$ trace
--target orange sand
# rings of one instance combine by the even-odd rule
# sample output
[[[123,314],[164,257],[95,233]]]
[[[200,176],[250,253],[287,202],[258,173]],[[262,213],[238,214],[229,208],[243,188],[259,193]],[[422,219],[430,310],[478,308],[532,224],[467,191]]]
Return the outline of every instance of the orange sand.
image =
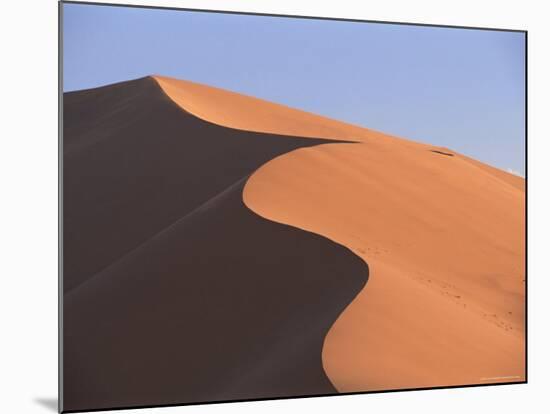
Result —
[[[363,141],[379,137],[395,140],[401,140],[379,132],[344,123],[328,118],[241,94],[197,83],[160,76],[153,76],[167,95],[176,103],[186,111],[204,120],[227,127],[244,130],[314,138],[325,138],[346,141]],[[414,145],[411,141],[402,140],[404,145]]]
[[[350,248],[370,265],[370,277],[367,286],[338,319],[326,337],[323,352],[324,369],[339,391],[354,391],[524,380],[524,244],[524,195],[522,191],[458,157],[450,157],[423,150],[404,149],[382,145],[377,147],[358,144],[332,144],[294,151],[264,165],[248,180],[243,196],[246,206],[264,217],[323,235]]]
[[[320,234],[348,247],[365,260],[370,267],[370,277],[366,287],[341,315],[327,334],[322,357],[326,372],[339,392],[516,381],[524,380],[524,262],[524,180],[449,150],[405,140],[246,96],[184,81],[155,77],[167,95],[184,109],[205,120],[232,128],[291,135],[358,141],[354,144],[329,144],[296,150],[270,161],[254,173],[244,189],[243,200],[248,207],[263,217]],[[430,150],[454,154],[448,156]]]

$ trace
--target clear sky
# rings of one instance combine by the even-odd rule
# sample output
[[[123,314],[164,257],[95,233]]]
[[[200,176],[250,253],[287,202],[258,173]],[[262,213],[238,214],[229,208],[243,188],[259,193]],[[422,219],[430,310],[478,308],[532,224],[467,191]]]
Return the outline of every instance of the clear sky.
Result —
[[[160,74],[221,87],[407,138],[450,148],[503,169],[525,175],[524,120],[524,102],[525,82],[523,33],[350,22],[105,6],[64,4],[64,38],[64,91],[84,89],[154,74]]]

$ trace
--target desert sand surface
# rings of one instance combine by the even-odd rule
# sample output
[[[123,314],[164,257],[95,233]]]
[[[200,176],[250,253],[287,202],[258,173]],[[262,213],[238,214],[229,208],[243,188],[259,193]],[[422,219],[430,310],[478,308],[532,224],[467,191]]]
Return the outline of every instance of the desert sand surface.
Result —
[[[321,234],[352,249],[370,265],[372,280],[338,320],[327,335],[323,355],[325,370],[339,391],[352,391],[518,381],[524,381],[525,233],[524,179],[445,148],[406,140],[272,104],[263,104],[252,98],[215,89],[208,95],[201,85],[155,77],[167,94],[182,107],[209,121],[230,127],[282,134],[342,138],[357,143],[322,145],[285,154],[261,167],[247,182],[243,196],[246,205],[265,218]],[[190,99],[200,93],[203,99]]]
[[[76,410],[337,393],[322,366],[322,347],[327,330],[368,281],[368,267],[353,251],[322,236],[261,218],[243,204],[241,192],[250,173],[275,157],[298,148],[333,141],[240,131],[208,123],[182,110],[170,100],[151,77],[65,95],[64,266],[63,410]]]
[[[249,96],[193,82],[155,75],[153,77],[168,96],[184,110],[200,118],[219,125],[242,130],[293,136],[330,139],[340,141],[362,141],[382,137],[392,140],[401,140],[380,132],[348,124],[332,119]],[[414,145],[411,141],[402,140],[403,145]]]
[[[321,236],[262,219],[243,205],[242,192],[245,180],[241,180],[128,255],[66,295],[64,354],[65,408],[70,409],[154,405],[336,393],[335,389],[323,370],[321,352],[326,333],[337,317],[364,286],[368,276],[368,269],[362,260],[348,249]]]
[[[524,380],[524,180],[451,150],[396,137],[228,91],[166,77],[154,76],[64,95],[64,410],[76,410],[320,394],[355,391],[518,381]]]
[[[69,291],[147,240],[152,236],[276,156],[302,146],[314,145],[330,141],[307,138],[284,139],[276,135],[233,130],[206,122],[185,112],[163,93],[154,79],[149,77],[93,89],[64,94],[64,291]]]
[[[497,382],[523,381],[524,377],[524,262],[524,192],[515,184],[517,179],[509,174],[480,167],[458,155],[450,156],[424,149],[405,148],[381,142],[376,145],[354,144],[331,144],[297,150],[274,159],[256,171],[247,182],[243,196],[246,206],[264,217],[323,235],[350,248],[370,265],[369,283],[338,319],[327,334],[323,350],[323,364],[330,379],[340,392]]]

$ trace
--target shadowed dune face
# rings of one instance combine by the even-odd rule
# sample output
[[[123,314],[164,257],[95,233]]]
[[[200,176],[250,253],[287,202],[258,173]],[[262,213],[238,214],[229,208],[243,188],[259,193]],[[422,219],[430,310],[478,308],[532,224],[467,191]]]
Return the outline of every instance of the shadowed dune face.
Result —
[[[337,392],[323,371],[321,355],[324,336],[337,317],[363,287],[369,274],[365,262],[346,248],[318,235],[265,220],[249,210],[242,202],[242,188],[249,174],[270,159],[294,149],[333,141],[247,132],[215,125],[190,115],[169,99],[151,77],[65,95],[64,124],[64,271],[63,410],[75,410],[333,393]]]
[[[326,337],[323,352],[323,364],[331,380],[339,391],[356,391],[480,383],[520,381],[524,379],[524,193],[512,177],[477,165],[459,155],[449,156],[426,150],[361,144],[331,144],[294,151],[276,158],[259,169],[247,182],[243,196],[246,205],[261,216],[323,235],[350,248],[369,263],[371,275],[368,285],[339,318]]]
[[[321,351],[324,338],[332,323],[365,284],[369,273],[364,261],[347,249],[320,236],[268,221],[251,212],[242,202],[243,179],[190,214],[180,220],[115,264],[65,296],[65,408],[76,409],[181,403],[335,393],[334,388],[322,369]]]
[[[166,227],[274,157],[302,146],[309,146],[332,141],[281,137],[277,135],[233,130],[206,122],[184,111],[162,92],[154,78],[145,78],[100,88],[64,94],[64,291],[70,291]]]

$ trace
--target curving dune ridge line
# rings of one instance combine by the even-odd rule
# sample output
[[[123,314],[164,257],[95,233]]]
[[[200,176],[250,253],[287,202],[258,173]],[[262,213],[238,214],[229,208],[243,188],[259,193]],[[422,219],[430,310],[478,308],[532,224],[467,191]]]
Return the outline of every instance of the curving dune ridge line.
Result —
[[[238,93],[189,81],[176,79],[164,76],[154,75],[153,77],[166,94],[179,106],[185,111],[212,123],[241,130],[310,138],[320,138],[338,141],[350,141],[377,144],[389,143],[410,148],[417,148],[441,150],[445,149],[393,136],[385,133],[346,123],[311,113]],[[454,153],[458,157],[471,163],[494,176],[521,189],[524,189],[524,179],[460,154]]]
[[[323,235],[351,249],[370,264],[371,277],[367,286],[333,325],[325,340],[322,365],[339,392],[519,381],[525,380],[524,351],[524,180],[450,150],[405,140],[250,98],[217,90],[203,95],[206,87],[156,76],[160,85],[175,102],[201,118],[230,127],[255,131],[356,141],[356,144],[332,144],[300,149],[280,156],[259,168],[246,183],[242,199],[249,208],[265,218]]]
[[[368,266],[349,249],[322,236],[262,218],[245,206],[242,199],[243,186],[252,172],[275,157],[298,148],[334,142],[330,140],[292,137],[227,128],[200,119],[175,104],[151,77],[91,89],[64,94],[64,258],[62,411],[328,394],[337,392],[322,367],[321,351],[327,330],[367,282]]]

